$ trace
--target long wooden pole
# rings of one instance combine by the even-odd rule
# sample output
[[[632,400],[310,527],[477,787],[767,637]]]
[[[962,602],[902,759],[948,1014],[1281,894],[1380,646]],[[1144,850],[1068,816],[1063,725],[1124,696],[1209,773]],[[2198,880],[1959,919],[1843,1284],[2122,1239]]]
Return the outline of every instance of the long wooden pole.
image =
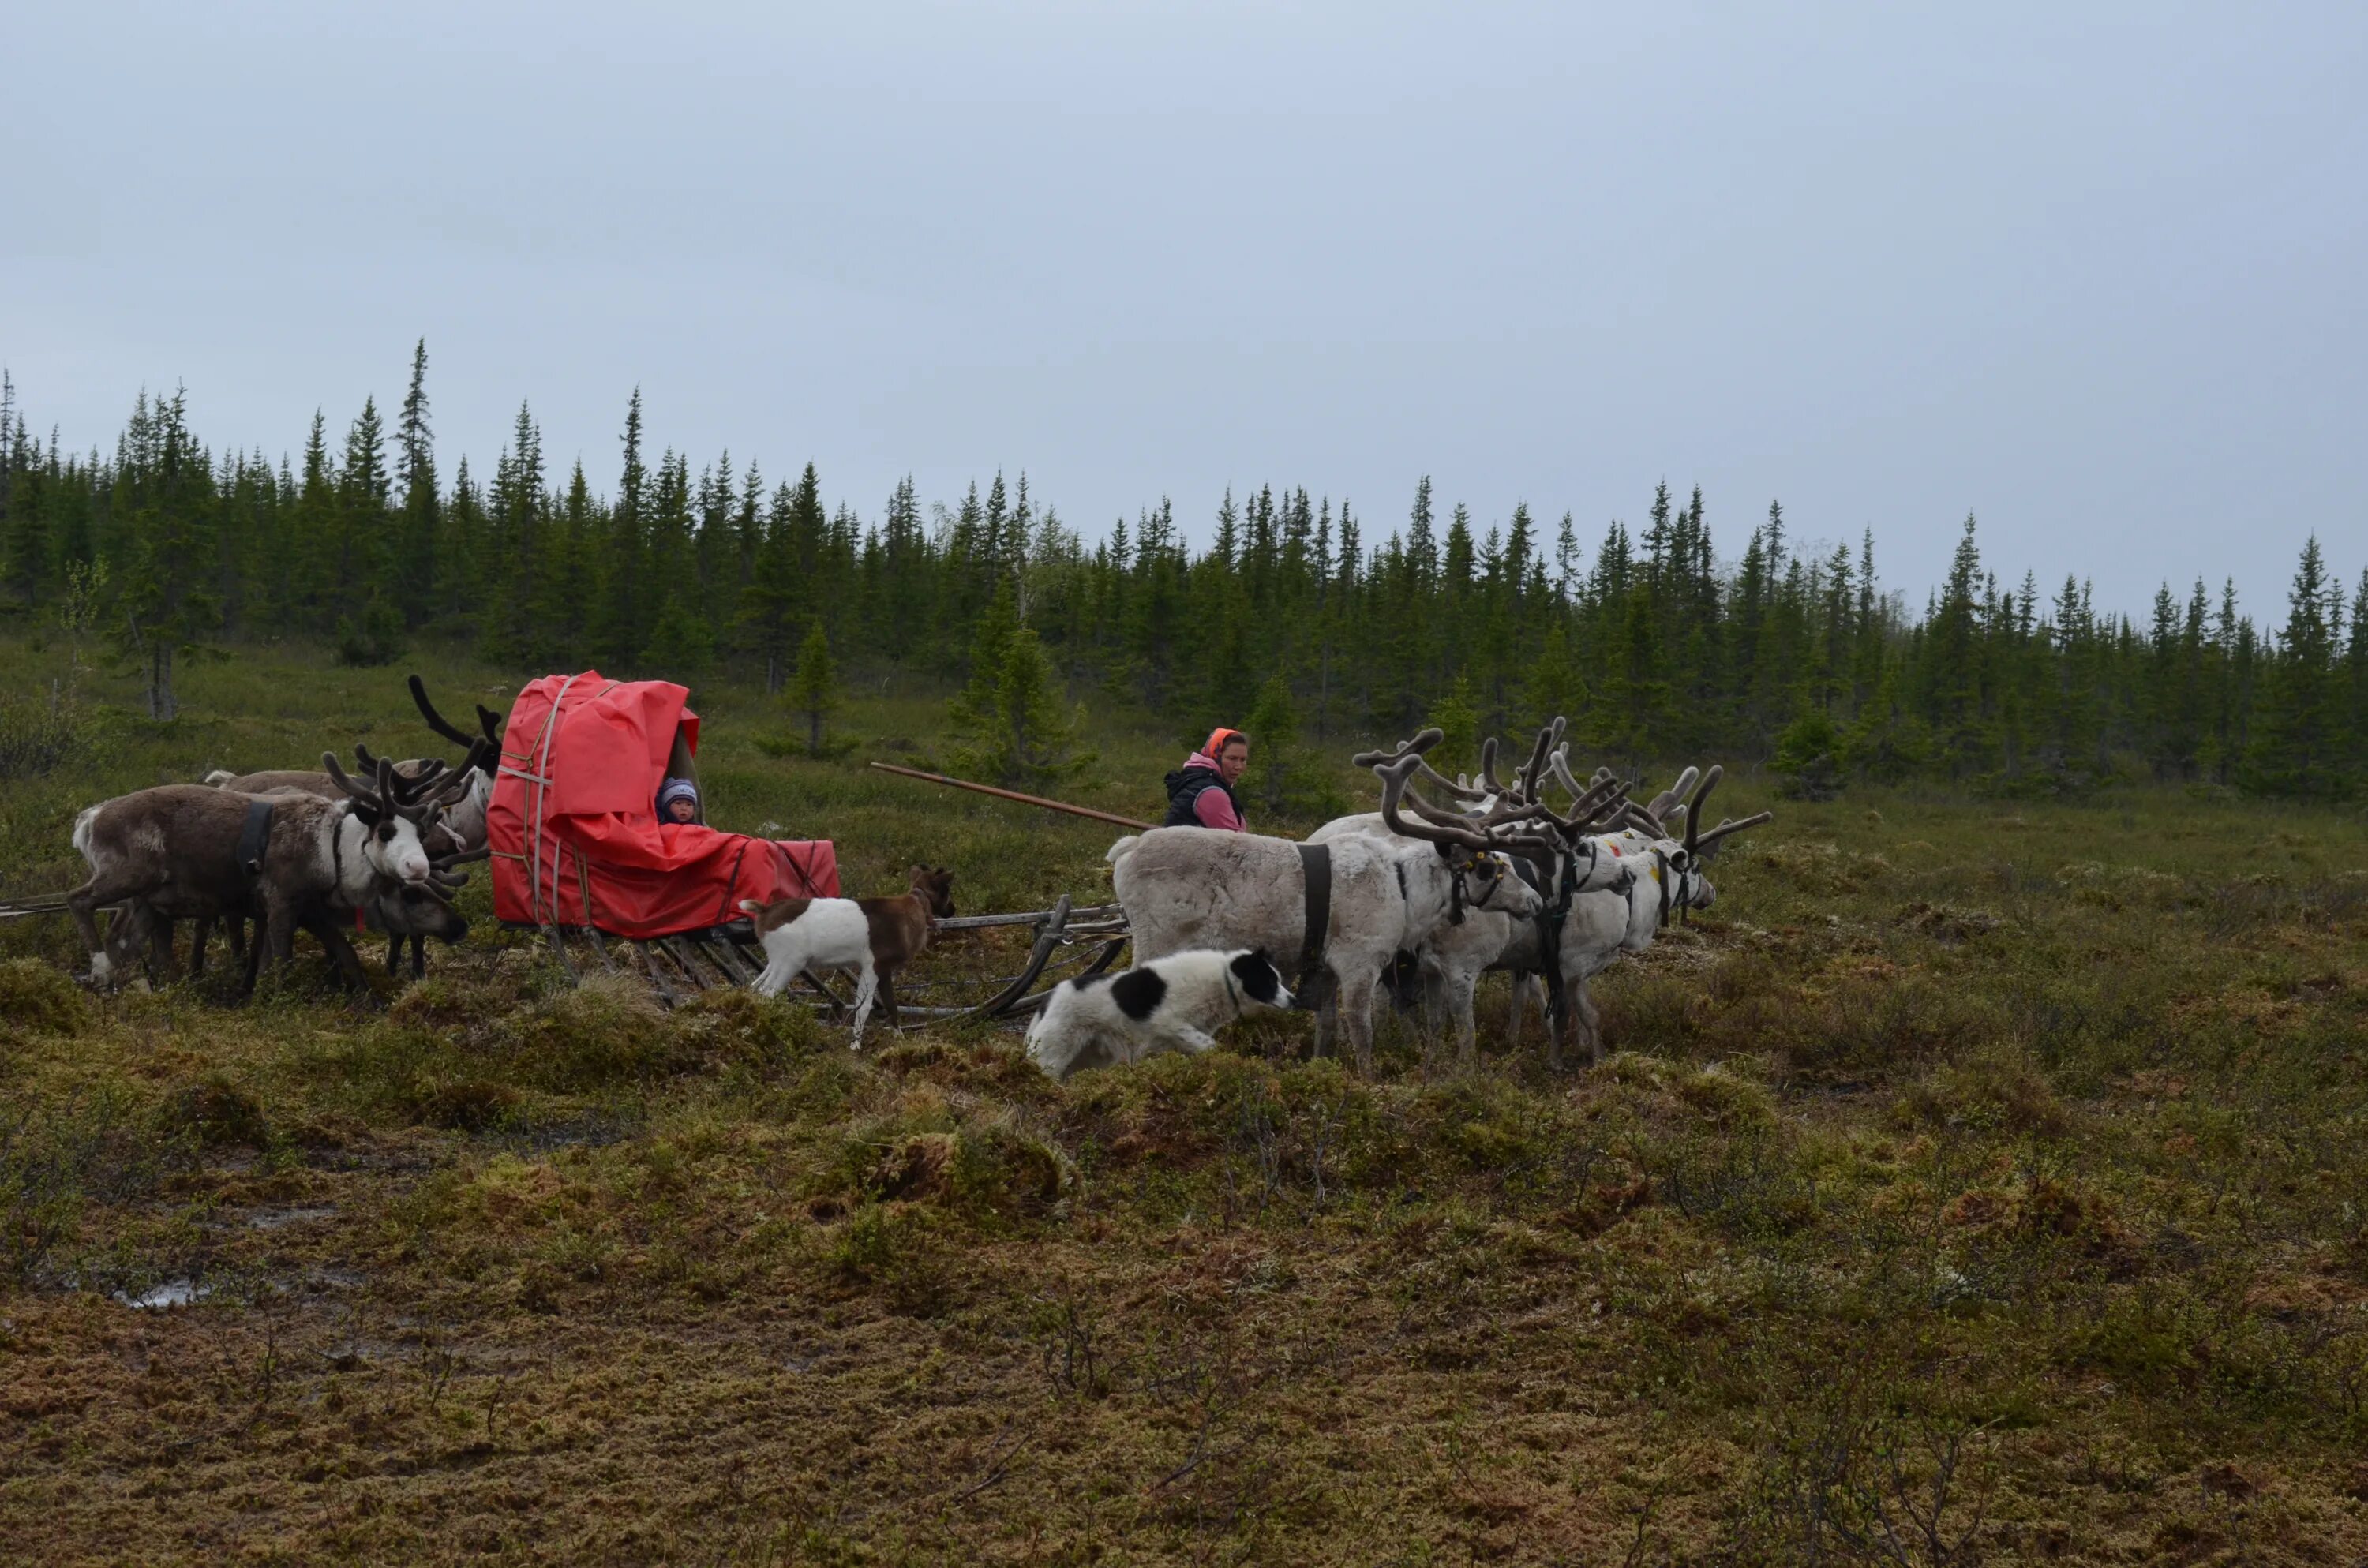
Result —
[[[1039,807],[1145,832],[1156,824],[1041,797],[920,770],[875,761],[868,765],[872,768],[905,777],[975,792],[1019,803]]]

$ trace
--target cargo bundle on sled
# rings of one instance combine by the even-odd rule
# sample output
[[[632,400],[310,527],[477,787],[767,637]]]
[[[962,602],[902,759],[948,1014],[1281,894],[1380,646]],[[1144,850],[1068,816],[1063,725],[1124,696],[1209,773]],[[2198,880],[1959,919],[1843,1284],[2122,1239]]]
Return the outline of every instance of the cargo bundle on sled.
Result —
[[[506,924],[542,930],[573,972],[567,938],[588,939],[598,961],[613,964],[609,939],[632,942],[659,994],[671,1001],[677,987],[745,983],[756,971],[739,949],[749,938],[739,901],[839,895],[836,852],[830,841],[774,840],[718,831],[701,822],[661,822],[655,801],[666,778],[695,778],[700,722],[682,686],[664,681],[616,681],[586,672],[539,678],[520,690],[503,729],[501,763],[486,814],[496,915]]]

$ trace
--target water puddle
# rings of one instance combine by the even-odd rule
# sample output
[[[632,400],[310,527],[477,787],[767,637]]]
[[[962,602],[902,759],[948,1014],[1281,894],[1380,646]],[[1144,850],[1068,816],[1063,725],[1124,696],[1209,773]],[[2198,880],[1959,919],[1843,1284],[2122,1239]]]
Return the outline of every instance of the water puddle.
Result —
[[[259,1209],[249,1215],[245,1221],[248,1229],[268,1231],[311,1221],[334,1218],[338,1211],[334,1206]]]
[[[136,1310],[166,1309],[190,1305],[211,1294],[212,1290],[186,1277],[162,1282],[136,1296],[121,1291],[113,1292],[112,1300]]]

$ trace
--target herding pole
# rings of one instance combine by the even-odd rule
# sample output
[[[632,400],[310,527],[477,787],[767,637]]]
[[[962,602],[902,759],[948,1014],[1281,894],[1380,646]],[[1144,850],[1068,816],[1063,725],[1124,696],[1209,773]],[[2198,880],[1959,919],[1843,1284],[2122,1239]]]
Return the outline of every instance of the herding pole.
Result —
[[[872,768],[905,777],[975,792],[1019,803],[1039,807],[1133,829],[1150,832],[1156,824],[1041,797],[920,770],[875,761],[868,765]]]

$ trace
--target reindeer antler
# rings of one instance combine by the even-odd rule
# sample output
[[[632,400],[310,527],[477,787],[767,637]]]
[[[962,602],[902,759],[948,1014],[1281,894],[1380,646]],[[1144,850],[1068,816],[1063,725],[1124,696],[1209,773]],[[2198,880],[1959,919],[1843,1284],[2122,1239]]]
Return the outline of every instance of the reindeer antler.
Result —
[[[1418,772],[1424,779],[1449,793],[1474,801],[1486,798],[1486,791],[1471,788],[1437,772],[1420,755],[1444,741],[1444,732],[1435,726],[1425,729],[1388,752],[1371,750],[1353,755],[1352,766],[1377,769],[1382,766],[1412,756],[1417,759]]]
[[[335,786],[347,796],[383,814],[393,814],[384,792],[356,783],[345,771],[333,752],[324,752],[323,763]]]
[[[399,805],[415,804],[449,769],[441,758],[425,758],[416,773],[406,776],[385,760],[373,756],[366,745],[358,743],[355,749],[358,759],[367,773],[376,776],[382,767],[389,769],[393,801]]]
[[[1536,809],[1512,806],[1501,819],[1492,809],[1486,829],[1430,805],[1410,788],[1410,780],[1420,766],[1419,756],[1405,756],[1374,768],[1383,784],[1381,813],[1388,830],[1402,836],[1458,846],[1477,851],[1517,854],[1534,858],[1551,858],[1562,847],[1554,839],[1532,835],[1498,835],[1494,829],[1531,816]],[[1415,821],[1400,814],[1402,801],[1415,812]]]
[[[1696,858],[1709,858],[1724,839],[1745,830],[1772,822],[1775,814],[1770,811],[1762,811],[1744,819],[1724,821],[1716,827],[1699,835],[1695,851]]]
[[[460,767],[444,776],[427,801],[440,808],[454,804],[469,792],[471,772],[486,767],[495,750],[494,743],[480,739],[472,743],[468,753]]]
[[[1587,786],[1580,785],[1569,769],[1566,744],[1558,746],[1548,757],[1548,766],[1555,781],[1575,799],[1571,819],[1586,827],[1620,824],[1643,810],[1624,798],[1627,786],[1606,767],[1598,767]],[[1655,836],[1659,836],[1657,824],[1654,824]]]
[[[1655,796],[1645,810],[1655,818],[1665,823],[1670,819],[1676,803],[1693,790],[1701,771],[1696,767],[1689,765],[1673,785]]]
[[[1492,735],[1484,740],[1480,761],[1479,777],[1490,793],[1501,797],[1508,792],[1495,775],[1494,768],[1498,748],[1498,739]]]
[[[446,740],[465,747],[476,738],[461,731],[446,720],[430,702],[421,677],[416,673],[408,676],[408,686],[416,704],[429,727]]]
[[[1567,721],[1558,715],[1538,733],[1530,759],[1519,775],[1518,789],[1520,798],[1532,802],[1536,801],[1544,767],[1550,756],[1560,743]]]
[[[1700,833],[1702,808],[1723,777],[1723,766],[1713,764],[1702,778],[1699,789],[1686,806],[1687,825],[1684,845],[1690,855],[1695,852]],[[1689,767],[1687,775],[1680,778],[1681,783],[1691,777],[1694,770]]]

